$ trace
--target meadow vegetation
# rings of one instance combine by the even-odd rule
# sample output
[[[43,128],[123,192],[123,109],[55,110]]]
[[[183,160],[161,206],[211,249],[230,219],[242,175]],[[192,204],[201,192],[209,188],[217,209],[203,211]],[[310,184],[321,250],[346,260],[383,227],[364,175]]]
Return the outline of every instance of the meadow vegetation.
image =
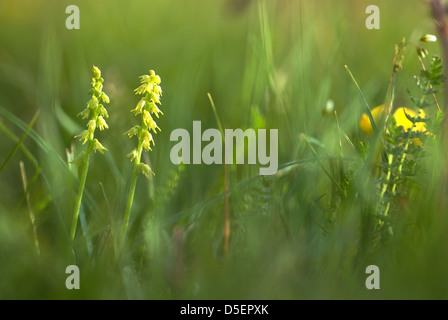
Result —
[[[287,1],[200,1],[98,1],[78,0],[82,22],[78,31],[65,29],[65,9],[71,1],[42,0],[0,1],[0,254],[0,298],[83,299],[337,299],[448,298],[448,231],[444,184],[446,164],[443,160],[444,76],[440,43],[421,36],[437,32],[428,6],[419,0],[379,2],[381,29],[365,29],[365,4],[355,0]],[[259,164],[172,164],[170,132],[181,127],[191,131],[193,121],[201,121],[203,129],[278,129],[278,171],[273,175],[259,175]],[[65,289],[66,266],[74,264],[81,269],[81,290]],[[381,290],[365,289],[366,269],[371,264],[381,269]]]

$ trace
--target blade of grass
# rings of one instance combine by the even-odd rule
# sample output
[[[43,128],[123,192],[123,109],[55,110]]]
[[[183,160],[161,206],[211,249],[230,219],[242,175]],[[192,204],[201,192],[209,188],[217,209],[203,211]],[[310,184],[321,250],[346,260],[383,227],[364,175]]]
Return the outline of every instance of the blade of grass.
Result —
[[[224,219],[223,242],[223,251],[224,259],[227,257],[229,245],[230,231],[230,224],[229,201],[229,190],[230,186],[229,171],[229,165],[226,163],[224,163],[224,210],[223,208],[224,214]],[[207,93],[208,97],[210,101],[214,114],[216,120],[220,131],[223,142],[225,145],[225,137],[223,128],[215,106],[214,102],[210,93]]]
[[[22,144],[20,147],[25,156],[31,161],[36,168],[36,169],[40,168],[40,167],[37,160],[32,154],[26,146]],[[4,125],[0,122],[0,130],[4,132],[8,137],[16,143],[18,143],[20,139],[19,137],[18,137],[12,132]]]
[[[20,161],[19,166],[20,164],[20,169],[21,173],[23,186],[27,204],[29,215],[30,220],[33,231],[33,236],[35,248],[38,256],[40,256],[40,248],[38,239],[37,234],[37,230],[35,222],[35,216],[33,212],[33,208],[31,204],[30,196],[27,179],[25,168],[23,161]]]
[[[301,137],[303,138],[307,145],[310,149],[316,160],[323,171],[330,179],[341,192],[344,193],[344,190],[336,180],[333,175],[331,175],[321,162],[318,156],[316,151],[313,147],[310,141],[309,137],[304,134],[302,134]]]
[[[350,70],[346,64],[345,67],[346,70],[350,76],[356,87],[357,91],[360,96],[363,103],[366,108],[366,112],[368,116],[372,126],[373,132],[374,132],[376,136],[378,132],[378,129],[372,114],[368,103],[354,76]]]
[[[31,139],[46,153],[50,155],[56,159],[58,163],[68,170],[68,167],[64,159],[38,134],[35,130],[31,128],[28,134]],[[15,125],[23,131],[27,131],[28,125],[18,118],[8,110],[4,107],[0,105],[0,115]]]
[[[53,147],[46,142],[34,129],[30,128],[28,134],[29,138],[33,140],[44,152],[56,160],[56,163],[60,164],[64,170],[73,177],[77,177],[70,169],[68,163],[55,151]],[[20,129],[25,132],[28,128],[27,124],[17,117],[4,107],[0,105],[0,115],[12,123]],[[35,157],[28,151],[25,153],[35,165],[41,174],[50,193],[52,198],[55,199],[55,191],[44,171],[42,171]],[[92,212],[98,212],[98,209],[93,198],[87,189],[85,193],[86,202],[96,209]],[[122,178],[116,165],[111,156],[109,163],[116,177],[121,180]],[[64,225],[66,224],[59,206],[55,206],[61,223]],[[13,139],[15,139],[13,134],[3,126],[0,124],[0,128],[4,131]],[[27,150],[25,146],[22,143],[23,150]],[[105,159],[109,159],[107,155]],[[34,182],[34,176],[32,180]]]
[[[81,205],[81,209],[79,213],[79,218],[82,232],[85,238],[87,250],[88,250],[89,257],[92,257],[93,251],[93,244],[88,228],[85,212]]]
[[[37,110],[22,136],[21,137],[3,163],[0,167],[0,175],[4,169],[14,156],[21,147],[25,139],[28,135],[32,127],[37,119],[39,114],[39,110]]]

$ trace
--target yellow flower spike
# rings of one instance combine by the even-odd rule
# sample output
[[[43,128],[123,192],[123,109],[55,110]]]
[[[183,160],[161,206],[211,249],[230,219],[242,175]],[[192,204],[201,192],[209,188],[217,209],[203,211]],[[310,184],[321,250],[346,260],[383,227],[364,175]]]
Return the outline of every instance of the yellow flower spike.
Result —
[[[155,134],[158,127],[150,113],[155,114],[158,118],[158,113],[163,113],[156,107],[155,103],[161,104],[160,97],[162,93],[162,88],[158,85],[162,82],[160,78],[153,70],[149,70],[149,75],[144,75],[140,76],[140,86],[133,91],[138,95],[143,95],[137,105],[132,111],[136,116],[141,114],[140,126],[135,126],[125,133],[130,137],[137,135],[138,139],[138,143],[137,148],[132,151],[128,155],[133,163],[134,168],[132,172],[132,177],[121,232],[121,247],[124,244],[128,227],[138,175],[143,174],[149,178],[152,171],[149,166],[141,162],[141,158],[143,150],[151,150],[151,143],[154,145],[153,135],[148,130],[153,130]]]
[[[98,116],[98,127],[101,131],[105,129],[109,128],[106,122],[102,116],[100,116],[102,115]]]
[[[363,114],[360,121],[360,126],[363,131],[368,135],[372,135],[373,131],[372,125],[369,117],[367,114]],[[380,105],[371,110],[372,115],[375,122],[375,124],[379,124],[382,119],[385,115],[385,113],[386,109],[384,105]]]
[[[102,92],[103,84],[101,83],[105,80],[101,77],[101,72],[99,68],[93,65],[92,72],[92,78],[91,87],[88,93],[91,97],[87,104],[87,108],[78,114],[84,119],[89,118],[87,125],[88,129],[83,131],[79,136],[74,136],[84,143],[82,144],[88,143],[87,150],[79,155],[76,162],[80,167],[81,169],[79,177],[80,181],[72,218],[72,223],[70,231],[70,240],[73,241],[75,237],[80,209],[88,172],[90,158],[92,151],[97,152],[104,153],[104,150],[107,150],[98,140],[94,138],[95,131],[97,127],[101,130],[108,128],[108,126],[104,119],[108,117],[108,113],[103,104],[100,103],[100,99],[104,103],[109,103],[110,99],[106,93]]]

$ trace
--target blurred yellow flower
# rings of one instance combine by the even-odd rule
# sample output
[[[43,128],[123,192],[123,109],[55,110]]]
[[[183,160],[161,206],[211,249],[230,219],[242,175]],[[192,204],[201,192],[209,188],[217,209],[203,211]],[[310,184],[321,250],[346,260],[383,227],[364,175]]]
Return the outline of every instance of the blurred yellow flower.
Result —
[[[368,115],[367,114],[363,114],[360,121],[360,125],[361,129],[368,135],[372,135],[373,131],[372,125]],[[380,105],[371,110],[372,115],[376,125],[377,125],[385,114],[385,107],[384,105]]]
[[[393,116],[395,120],[398,127],[402,127],[406,132],[412,128],[413,132],[426,132],[426,127],[424,122],[416,122],[414,125],[406,116],[406,114],[412,118],[416,118],[417,116],[416,112],[408,108],[400,107],[394,112]],[[363,114],[360,121],[360,126],[363,131],[368,135],[372,135],[373,129],[370,120],[367,114]],[[384,105],[380,105],[373,109],[371,112],[376,124],[378,124],[383,116],[385,116],[385,112],[386,110]],[[423,144],[420,139],[414,138],[410,140],[412,140],[415,145],[422,146]],[[426,116],[425,112],[420,108],[418,116],[421,118],[425,118]]]
[[[396,121],[397,126],[402,126],[405,131],[407,131],[412,128],[413,133],[414,132],[425,132],[426,130],[425,123],[423,122],[416,122],[413,128],[413,124],[406,116],[406,114],[412,118],[416,118],[417,117],[416,112],[410,109],[404,107],[400,107],[402,108],[399,108],[395,111],[393,116]],[[421,118],[425,118],[426,116],[425,112],[421,109],[420,108],[418,116]]]
[[[417,114],[413,110],[403,107],[396,109],[393,115],[397,126],[401,126],[407,132],[410,128],[414,132],[426,132],[426,126],[424,122],[416,122],[414,125],[406,116],[406,114],[412,118],[416,118]],[[417,138],[413,138],[412,140],[414,144],[418,146],[422,146],[423,144],[421,140]],[[418,116],[422,119],[426,117],[425,112],[420,108]]]

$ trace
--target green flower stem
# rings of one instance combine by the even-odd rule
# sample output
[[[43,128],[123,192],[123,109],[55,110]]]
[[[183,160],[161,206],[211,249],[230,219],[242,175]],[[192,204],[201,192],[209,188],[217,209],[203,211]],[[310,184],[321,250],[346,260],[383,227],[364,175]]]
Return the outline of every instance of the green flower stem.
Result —
[[[380,200],[378,204],[379,208],[380,207],[384,200],[384,196],[386,192],[389,185],[392,173],[393,154],[388,154],[388,171],[386,176],[386,180],[383,184],[383,186],[380,195]],[[377,222],[376,229],[382,227],[384,223],[384,222],[380,217]],[[386,218],[390,203],[388,201],[386,210],[384,214],[384,218],[385,216]]]
[[[161,104],[160,98],[162,94],[162,89],[159,85],[161,81],[160,77],[151,69],[148,75],[139,76],[141,85],[133,91],[138,95],[144,95],[140,99],[135,108],[130,111],[136,115],[141,115],[141,125],[134,125],[131,129],[124,133],[130,137],[137,136],[138,140],[137,148],[132,150],[127,156],[131,158],[131,160],[134,164],[128,198],[123,221],[119,246],[121,250],[125,242],[136,186],[137,180],[140,173],[145,175],[149,179],[151,173],[155,174],[147,164],[141,162],[141,157],[143,149],[147,151],[151,150],[151,141],[154,146],[153,137],[151,131],[155,134],[159,128],[154,120],[153,116],[158,118],[159,114],[163,114],[161,110],[156,106]]]
[[[389,158],[389,166],[388,173],[386,177],[386,182],[383,186],[382,193],[381,191],[380,198],[380,203],[383,201],[384,195],[390,182],[391,174],[391,168],[393,159],[393,155],[389,154],[388,160]],[[397,176],[399,177],[401,176],[404,163],[406,157],[410,142],[410,139],[408,139],[403,150],[403,154],[401,158],[400,159],[400,163],[398,168],[398,172]],[[391,203],[390,199],[387,203],[383,216],[387,217],[390,207]],[[391,189],[391,194],[394,195],[397,187],[397,182],[395,181]],[[379,218],[378,225],[380,227],[382,227],[384,223],[385,222],[380,219]],[[393,228],[389,227],[388,230],[391,235],[393,235],[392,229]]]
[[[128,226],[129,224],[129,220],[132,206],[135,192],[136,184],[138,177],[140,173],[140,168],[139,168],[142,151],[143,147],[142,146],[142,142],[139,142],[137,150],[138,155],[134,162],[132,177],[126,208],[122,227],[121,234],[121,245],[124,244]]]
[[[88,146],[88,150],[83,163],[78,192],[76,201],[72,220],[72,224],[70,234],[70,240],[73,241],[76,233],[77,223],[79,215],[79,211],[81,206],[82,198],[85,186],[88,170],[91,151],[93,150],[94,143],[93,140],[90,140]]]

